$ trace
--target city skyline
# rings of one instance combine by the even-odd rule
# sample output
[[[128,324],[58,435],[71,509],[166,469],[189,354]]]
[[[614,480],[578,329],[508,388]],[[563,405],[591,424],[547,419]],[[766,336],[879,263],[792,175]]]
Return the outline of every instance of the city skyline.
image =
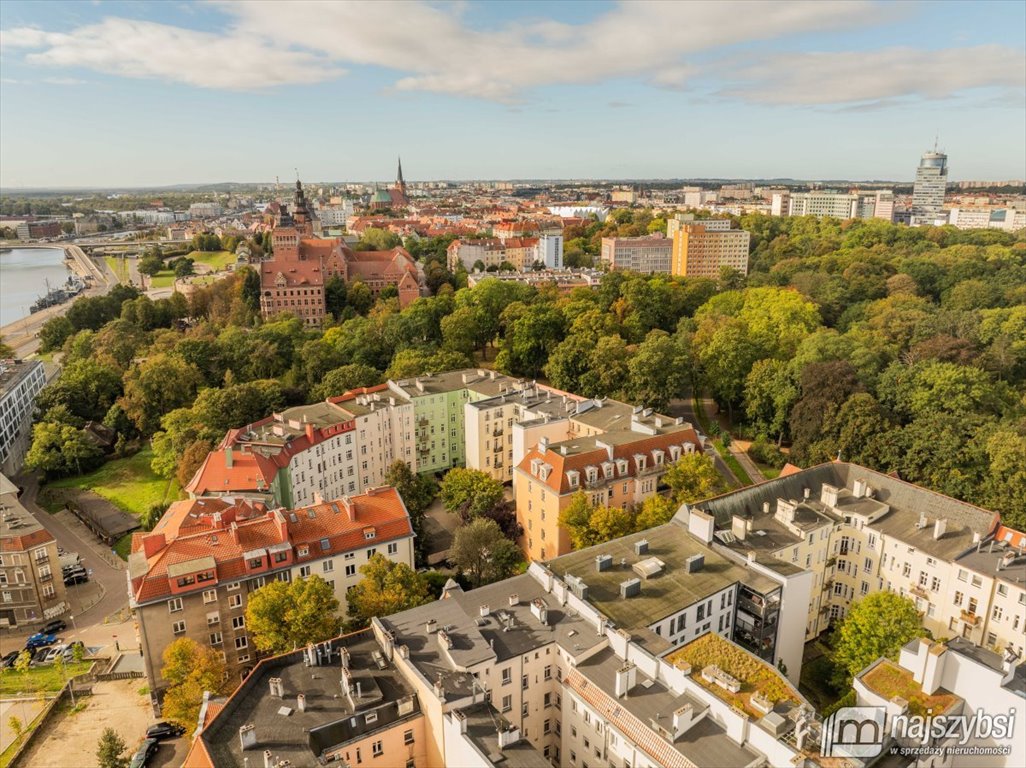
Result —
[[[400,15],[391,4],[247,4],[23,3],[5,3],[2,38],[0,185],[7,187],[137,187],[273,180],[273,176],[350,180],[389,179],[401,152],[408,180],[762,178],[913,181],[919,156],[938,139],[952,160],[950,180],[1012,179],[1025,177],[1026,6],[1012,3],[975,4],[777,3],[772,14],[714,4],[452,4],[405,4]]]

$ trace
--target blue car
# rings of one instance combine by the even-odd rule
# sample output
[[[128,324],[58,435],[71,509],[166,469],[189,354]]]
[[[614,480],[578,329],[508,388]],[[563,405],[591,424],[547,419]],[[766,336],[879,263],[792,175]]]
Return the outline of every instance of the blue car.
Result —
[[[26,650],[32,650],[44,646],[52,645],[56,640],[56,636],[52,634],[36,633],[28,638],[26,645]]]

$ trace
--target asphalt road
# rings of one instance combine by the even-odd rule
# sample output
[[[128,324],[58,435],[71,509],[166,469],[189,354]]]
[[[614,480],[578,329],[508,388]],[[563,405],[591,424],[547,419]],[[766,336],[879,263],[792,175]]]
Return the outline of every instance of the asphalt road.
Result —
[[[110,554],[110,550],[84,530],[76,531],[37,505],[35,501],[39,485],[33,476],[15,478],[16,483],[24,489],[20,497],[21,503],[54,537],[59,545],[67,552],[79,552],[85,568],[91,570],[90,583],[68,588],[69,602],[72,607],[68,614],[75,617],[73,623],[67,615],[60,617],[69,623],[68,631],[61,635],[66,639],[71,639],[91,628],[104,624],[105,619],[126,606],[128,602],[127,579],[124,563],[114,556],[110,559],[117,565],[113,565],[99,553]],[[28,636],[34,633],[35,627],[27,626],[0,633],[0,648],[5,652],[23,646]],[[128,645],[135,646],[134,632],[126,628],[118,640]],[[101,587],[104,593],[98,602],[94,600]],[[82,605],[94,603],[88,609],[80,610]]]

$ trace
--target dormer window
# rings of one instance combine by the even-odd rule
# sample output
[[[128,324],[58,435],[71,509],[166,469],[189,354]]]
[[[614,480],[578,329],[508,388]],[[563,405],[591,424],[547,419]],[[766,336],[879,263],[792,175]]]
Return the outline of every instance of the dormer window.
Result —
[[[622,477],[626,475],[628,471],[628,461],[625,459],[617,459],[616,463],[618,475]]]
[[[263,566],[263,557],[253,558],[249,560],[249,568],[259,568]]]
[[[580,477],[580,473],[576,471],[569,471],[567,474],[568,483],[571,488],[575,488],[579,487]]]
[[[647,457],[639,454],[635,456],[636,465],[639,472],[645,471],[647,464]]]
[[[598,472],[596,467],[590,466],[586,468],[586,475],[588,483],[595,483],[597,479]]]
[[[662,466],[664,462],[665,453],[661,450],[655,450],[653,453],[654,461],[656,466]]]
[[[695,452],[696,448],[695,444],[689,441],[684,443],[683,444],[684,454],[690,454]]]
[[[364,530],[365,540],[373,540],[376,536],[376,532],[374,528],[368,528]]]
[[[680,458],[681,454],[681,446],[672,445],[669,449],[670,453],[671,461],[676,462]]]
[[[613,475],[614,465],[610,462],[604,462],[602,465],[603,477],[606,479],[610,479]]]
[[[298,557],[304,557],[309,555],[309,547],[304,545],[298,547]]]

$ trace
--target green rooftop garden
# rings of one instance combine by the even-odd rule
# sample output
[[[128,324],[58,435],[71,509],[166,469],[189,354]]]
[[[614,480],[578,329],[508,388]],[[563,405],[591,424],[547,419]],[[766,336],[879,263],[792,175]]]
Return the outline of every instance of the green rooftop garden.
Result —
[[[684,663],[691,665],[692,679],[735,707],[756,719],[763,717],[763,713],[752,705],[750,697],[760,694],[774,704],[781,702],[802,703],[800,697],[780,672],[715,633],[710,632],[698,638],[667,657],[668,662],[680,668]],[[740,690],[734,693],[716,684],[706,681],[701,674],[704,667],[714,665],[742,683]]]
[[[924,693],[919,683],[914,680],[911,672],[888,660],[884,660],[860,678],[870,690],[889,700],[896,696],[907,700],[910,714],[917,715],[937,714],[942,713],[955,703],[956,698],[953,694],[940,692],[930,695]]]

